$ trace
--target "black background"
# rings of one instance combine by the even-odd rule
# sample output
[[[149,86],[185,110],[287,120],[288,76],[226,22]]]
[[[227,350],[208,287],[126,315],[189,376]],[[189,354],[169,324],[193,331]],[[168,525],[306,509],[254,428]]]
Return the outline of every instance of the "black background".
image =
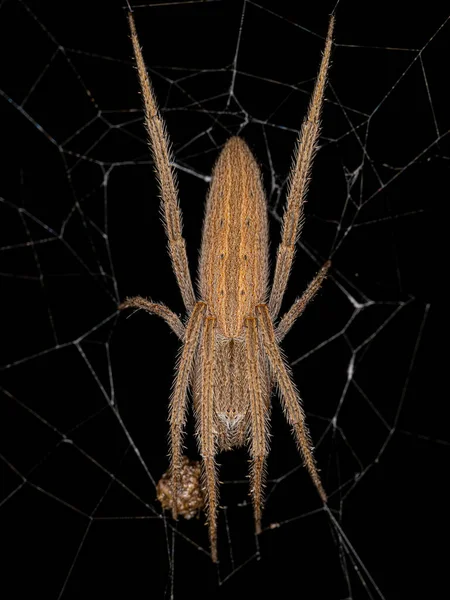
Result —
[[[247,453],[242,451],[220,456],[222,486],[218,569],[210,563],[204,520],[177,523],[161,518],[153,484],[167,468],[167,406],[178,342],[162,321],[140,313],[129,318],[115,313],[118,299],[138,294],[167,303],[179,315],[184,311],[165,249],[166,241],[158,216],[157,191],[148,156],[124,7],[118,2],[22,2],[10,0],[0,4],[2,66],[0,103],[2,112],[1,236],[2,470],[2,585],[9,589],[4,598],[23,598],[32,593],[44,598],[129,597],[243,597],[273,593],[286,597],[341,599],[432,597],[441,592],[445,559],[438,551],[439,538],[445,546],[448,497],[443,484],[447,474],[448,428],[441,411],[446,393],[435,381],[433,325],[437,323],[431,291],[439,252],[433,241],[431,215],[448,201],[448,93],[443,80],[448,56],[448,23],[433,37],[448,15],[435,3],[414,7],[407,3],[341,1],[337,11],[336,43],[324,117],[322,148],[315,163],[302,243],[284,305],[287,309],[326,258],[333,257],[333,270],[321,293],[283,345],[292,362],[328,339],[328,345],[293,366],[304,400],[329,500],[329,512],[323,509],[303,469],[276,399],[272,416],[272,451],[268,462],[269,496],[257,552],[247,491]],[[249,122],[228,94],[243,2],[165,3],[135,10],[136,25],[174,147],[191,272],[195,275],[207,183],[182,169],[209,175],[222,143],[234,132],[243,135],[260,162],[269,198],[273,257],[279,238],[279,216],[295,139],[319,63],[331,3],[277,3],[246,4],[234,92]],[[186,442],[190,455],[196,455],[191,417]],[[347,387],[347,369],[354,358],[355,374]],[[356,316],[348,295],[365,307]],[[112,377],[117,414],[109,407]],[[335,414],[337,429],[329,427]]]

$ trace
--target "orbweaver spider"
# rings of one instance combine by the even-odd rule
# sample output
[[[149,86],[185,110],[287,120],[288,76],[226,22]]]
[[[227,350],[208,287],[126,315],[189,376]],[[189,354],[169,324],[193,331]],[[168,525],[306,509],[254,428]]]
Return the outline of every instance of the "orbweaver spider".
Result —
[[[323,502],[326,497],[315,463],[310,435],[305,422],[305,414],[289,368],[279,348],[279,344],[320,288],[330,266],[329,260],[320,270],[303,294],[276,324],[294,258],[296,243],[302,227],[304,202],[320,129],[320,119],[332,44],[334,16],[330,20],[322,61],[306,117],[302,125],[291,171],[287,204],[283,219],[282,240],[278,249],[273,283],[269,293],[268,236],[267,206],[259,168],[247,144],[239,137],[229,138],[218,158],[214,169],[206,206],[199,267],[199,300],[195,295],[188,266],[175,174],[172,168],[168,136],[153,93],[140,48],[133,15],[129,12],[129,25],[145,110],[145,122],[161,195],[163,217],[172,265],[187,312],[185,324],[166,306],[138,297],[127,299],[119,308],[141,308],[164,319],[182,341],[182,347],[170,403],[170,450],[173,518],[178,517],[177,498],[183,461],[182,442],[187,406],[188,388],[192,390],[199,448],[201,454],[212,560],[217,563],[217,529],[218,483],[215,457],[218,452],[248,444],[251,457],[251,486],[256,532],[261,532],[265,458],[268,452],[268,420],[271,392],[276,382],[286,417],[291,426],[306,468]]]

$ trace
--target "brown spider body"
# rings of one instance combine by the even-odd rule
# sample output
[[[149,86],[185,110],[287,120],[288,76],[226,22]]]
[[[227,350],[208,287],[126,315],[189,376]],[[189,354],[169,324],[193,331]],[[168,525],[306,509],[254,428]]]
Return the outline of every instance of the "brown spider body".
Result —
[[[215,340],[216,366],[214,376],[213,405],[214,419],[214,427],[217,438],[217,451],[225,451],[240,447],[247,442],[251,420],[251,408],[249,402],[249,391],[246,376],[246,350],[244,340],[239,338],[226,338],[218,334]],[[269,408],[270,394],[268,366],[261,355],[260,360],[260,367],[264,375],[264,388],[263,392],[265,407]],[[194,407],[197,418],[201,416],[200,404],[201,400],[199,369],[197,368],[195,373],[194,394]]]
[[[203,489],[205,497],[213,562],[218,560],[217,543],[218,480],[216,457],[218,452],[246,444],[251,458],[250,476],[256,533],[261,532],[265,461],[268,453],[270,396],[273,384],[277,385],[282,406],[309,474],[323,502],[326,497],[315,463],[312,445],[301,400],[288,365],[283,357],[279,344],[320,288],[330,266],[327,261],[302,295],[278,322],[278,315],[290,273],[303,220],[303,207],[320,129],[320,117],[331,50],[334,18],[331,18],[320,68],[306,118],[301,129],[291,172],[287,203],[272,285],[269,290],[267,206],[259,168],[247,144],[239,137],[232,137],[225,145],[216,163],[207,200],[199,267],[200,300],[196,300],[187,259],[175,174],[171,166],[170,150],[164,123],[158,109],[145,66],[137,35],[132,13],[129,18],[133,46],[145,108],[145,121],[161,195],[163,217],[172,265],[187,311],[185,324],[166,306],[139,297],[126,300],[119,308],[135,307],[163,317],[182,342],[182,347],[169,407],[171,508],[175,520],[182,509],[177,501],[182,495],[183,441],[189,389],[193,391],[199,451],[202,457]]]
[[[246,378],[245,319],[250,316],[255,317],[255,306],[267,301],[268,283],[268,227],[266,199],[262,185],[260,169],[245,141],[237,137],[231,137],[225,145],[216,163],[207,200],[203,232],[199,278],[200,295],[208,307],[208,315],[216,319],[215,338],[217,359],[215,368],[213,400],[218,450],[228,450],[245,444],[250,416],[250,409]],[[265,375],[264,397],[269,405],[268,377],[266,361],[260,356],[260,369]],[[194,407],[198,406],[200,394],[194,393]]]
[[[231,137],[225,145],[216,163],[207,200],[202,239],[200,268],[199,273],[201,298],[209,307],[209,313],[217,319],[216,329],[218,334],[228,338],[242,338],[244,334],[244,319],[250,315],[255,316],[255,305],[267,302],[268,280],[268,229],[266,200],[261,180],[260,170],[247,144],[239,137]]]

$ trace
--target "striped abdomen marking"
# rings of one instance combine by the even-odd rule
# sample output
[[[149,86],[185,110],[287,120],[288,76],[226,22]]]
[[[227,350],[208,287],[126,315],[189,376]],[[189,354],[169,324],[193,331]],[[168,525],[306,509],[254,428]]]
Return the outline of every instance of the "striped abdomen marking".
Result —
[[[201,252],[200,277],[200,291],[202,299],[207,303],[209,310],[217,319],[218,331],[227,337],[236,337],[241,335],[245,317],[254,314],[255,305],[266,301],[268,278],[268,229],[266,200],[262,185],[260,170],[248,146],[241,138],[233,137],[228,140],[216,163],[207,200]]]

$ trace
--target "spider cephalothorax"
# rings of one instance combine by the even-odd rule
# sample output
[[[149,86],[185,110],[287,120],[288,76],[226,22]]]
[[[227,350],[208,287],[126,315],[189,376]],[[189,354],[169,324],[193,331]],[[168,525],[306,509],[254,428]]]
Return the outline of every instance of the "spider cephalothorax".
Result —
[[[279,347],[281,341],[321,286],[330,265],[327,261],[303,294],[276,324],[294,258],[296,242],[300,233],[305,195],[320,128],[320,117],[331,50],[334,17],[331,17],[322,61],[308,112],[301,129],[290,178],[289,192],[283,221],[282,240],[278,249],[273,285],[269,289],[267,208],[259,167],[246,143],[240,137],[232,137],[225,145],[216,163],[207,200],[199,268],[200,299],[196,300],[189,270],[182,230],[175,175],[171,167],[168,139],[145,68],[132,13],[129,17],[133,47],[145,106],[145,121],[160,188],[164,220],[173,268],[186,308],[188,317],[185,325],[169,308],[140,297],[128,299],[119,308],[142,308],[165,319],[182,342],[181,357],[177,367],[170,408],[172,510],[174,518],[178,517],[177,499],[183,462],[182,438],[186,416],[188,387],[192,387],[199,445],[202,461],[212,558],[217,562],[217,513],[218,501],[216,457],[217,451],[230,449],[248,443],[251,456],[251,485],[256,531],[260,532],[265,459],[268,451],[268,419],[272,387],[276,382],[287,420],[291,425],[306,467],[323,501],[326,497],[315,463],[312,446],[299,395]]]

